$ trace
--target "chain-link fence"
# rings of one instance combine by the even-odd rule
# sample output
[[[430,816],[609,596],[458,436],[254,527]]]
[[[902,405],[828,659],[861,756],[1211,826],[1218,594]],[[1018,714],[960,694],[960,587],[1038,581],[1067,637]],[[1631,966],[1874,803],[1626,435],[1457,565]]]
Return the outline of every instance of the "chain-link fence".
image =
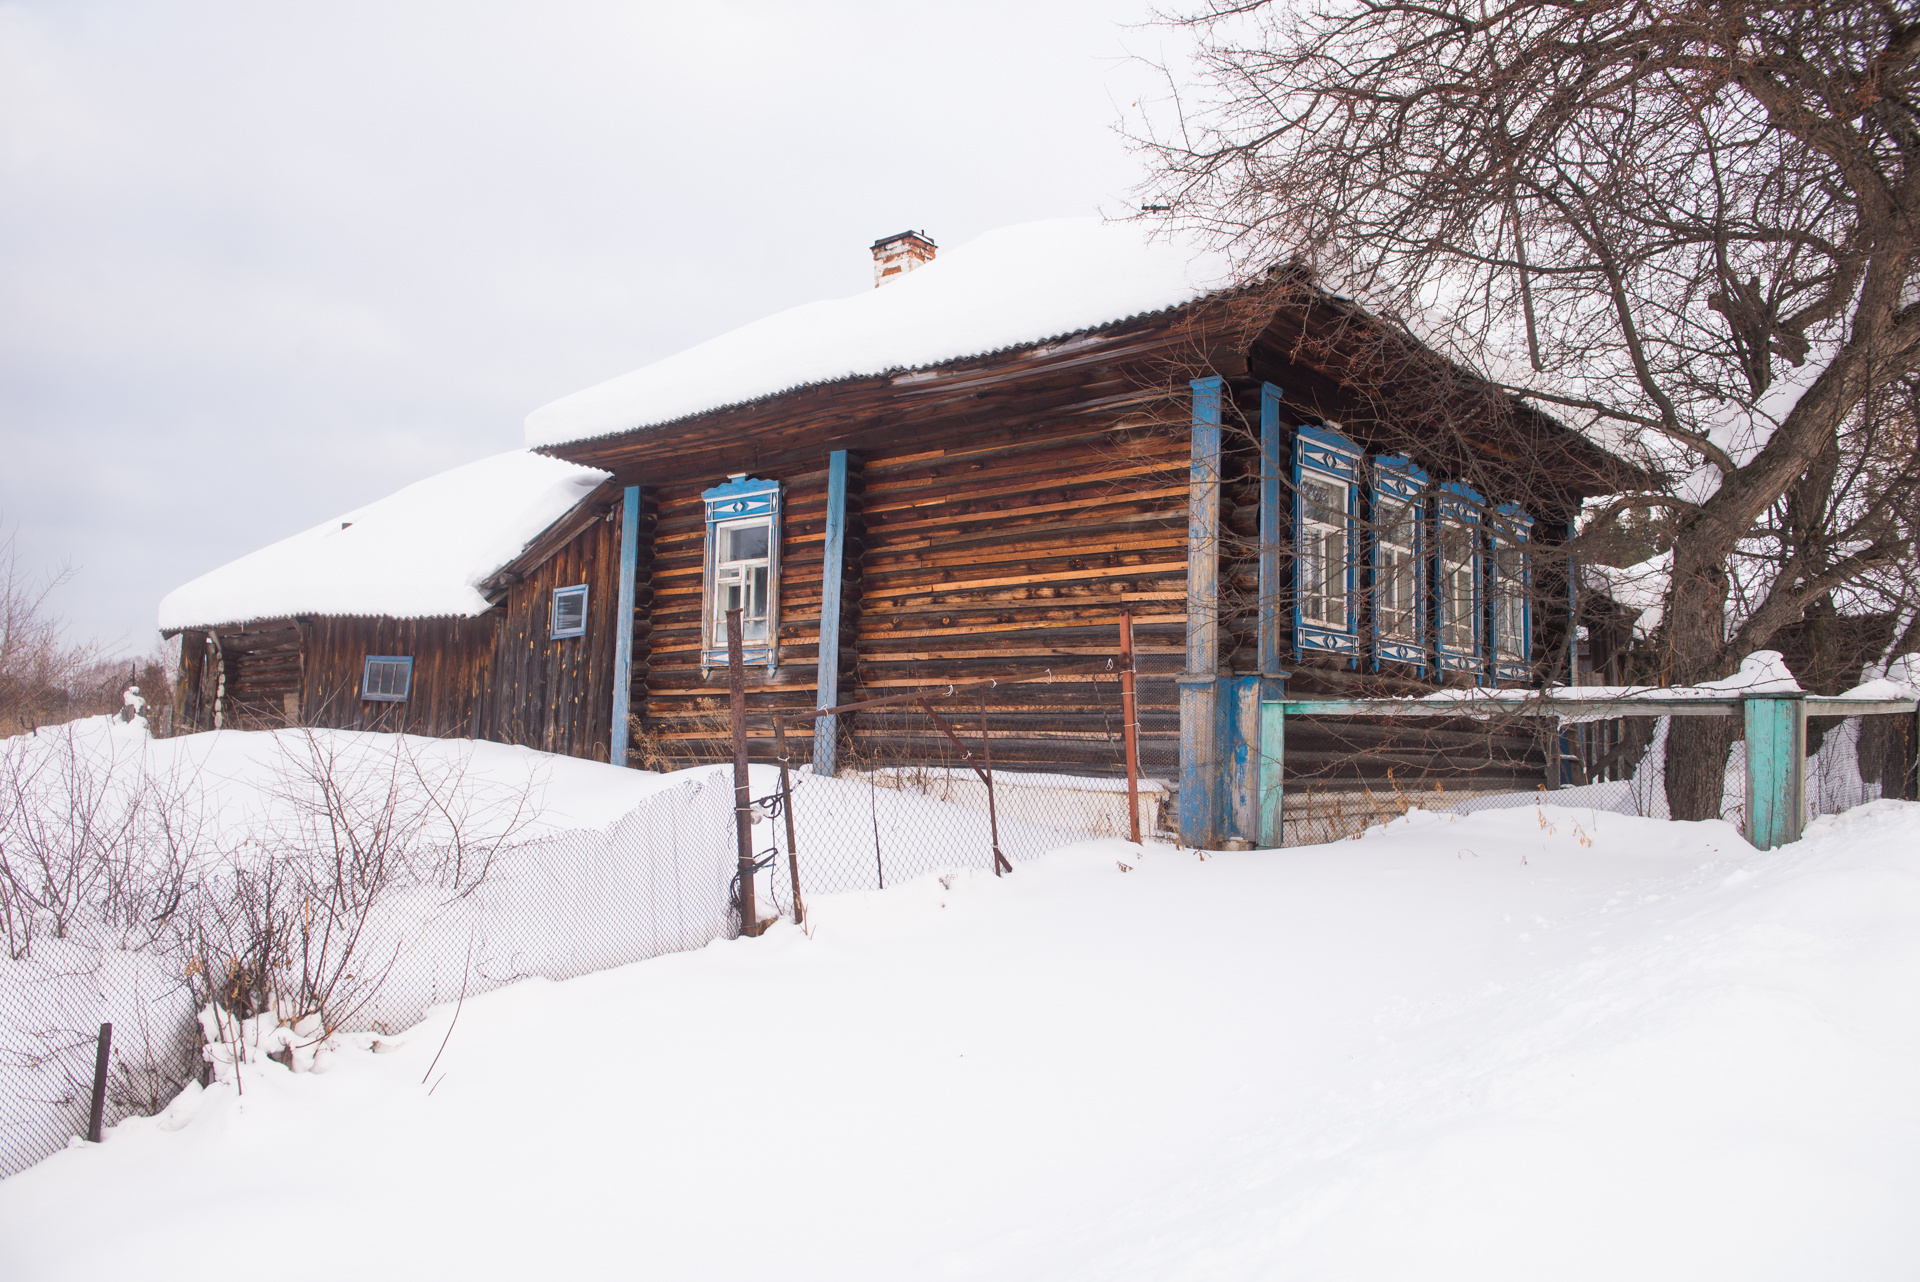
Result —
[[[736,934],[731,786],[722,769],[704,769],[675,777],[608,829],[564,831],[486,851],[487,867],[396,884],[381,894],[321,907],[352,946],[324,945],[320,969],[331,1032],[396,1032],[417,1022],[431,1005],[473,996],[534,975],[559,981]],[[268,872],[266,843],[248,839],[260,848],[251,858],[193,870],[170,907],[169,929],[146,930],[140,939],[105,921],[101,903],[76,899],[66,919],[24,922],[21,895],[0,895],[0,912],[10,913],[10,948],[0,956],[0,1177],[35,1163],[87,1130],[99,1025],[113,1024],[105,1123],[155,1113],[206,1071],[196,1009],[211,995],[256,1014],[261,1004],[255,989],[284,981],[251,973],[258,934],[227,932],[232,949],[207,946],[219,933],[182,917],[203,910],[210,916],[257,897]],[[299,965],[265,945],[269,966]],[[292,915],[316,911],[295,900]]]
[[[796,917],[795,869],[804,895],[883,889],[946,868],[1006,871],[1063,845],[1094,838],[1178,840],[1178,728],[1168,674],[1141,672],[1136,765],[1130,787],[1121,673],[1111,669],[1051,678],[1018,677],[872,700],[843,731],[839,768],[829,777],[796,760],[750,768],[757,918]],[[97,840],[111,805],[81,805],[70,779],[61,805],[87,822],[93,854],[33,870],[18,861],[35,839],[18,821],[30,805],[17,774],[0,778],[12,791],[13,827],[0,830],[0,929],[0,1176],[22,1169],[85,1131],[99,1024],[115,1026],[105,1122],[155,1112],[205,1071],[196,1009],[214,999],[250,1014],[271,1013],[272,949],[253,953],[267,844],[193,863],[124,902],[81,864],[123,862],[165,826],[126,824],[118,845]],[[331,1031],[399,1032],[430,1008],[536,975],[558,981],[738,933],[738,839],[730,767],[709,765],[661,779],[659,789],[607,830],[561,832],[486,848],[481,872],[429,860],[429,873],[324,911],[348,914],[354,950],[332,954],[299,991],[325,993]],[[1545,803],[1665,818],[1664,765],[1669,717],[1607,708],[1584,716],[1332,717],[1286,741],[1284,845],[1347,838],[1416,807],[1460,813]],[[1811,817],[1882,797],[1913,795],[1915,716],[1904,714],[1808,718],[1805,804]],[[1721,815],[1739,825],[1745,806],[1745,743],[1735,740],[1728,762]],[[1032,712],[1049,698],[1072,703],[1073,717]],[[31,881],[56,873],[76,880],[64,893]],[[160,790],[158,813],[179,810],[177,788]],[[225,923],[225,934],[183,920],[197,913]]]

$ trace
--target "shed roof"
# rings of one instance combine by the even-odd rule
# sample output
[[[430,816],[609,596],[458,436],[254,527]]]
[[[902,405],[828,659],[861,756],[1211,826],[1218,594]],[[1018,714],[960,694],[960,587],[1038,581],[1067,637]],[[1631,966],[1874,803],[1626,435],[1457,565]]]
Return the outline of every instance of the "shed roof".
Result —
[[[453,468],[228,563],[170,592],[160,603],[159,626],[163,632],[299,614],[413,618],[478,616],[491,604],[478,586],[606,480],[606,473],[523,451],[512,451]]]
[[[1151,232],[1145,223],[1073,218],[1027,223],[990,232],[879,288],[783,311],[537,409],[526,419],[526,443],[539,449],[651,427],[813,385],[930,366],[1068,335],[1190,302],[1231,280],[1227,261],[1168,231]]]

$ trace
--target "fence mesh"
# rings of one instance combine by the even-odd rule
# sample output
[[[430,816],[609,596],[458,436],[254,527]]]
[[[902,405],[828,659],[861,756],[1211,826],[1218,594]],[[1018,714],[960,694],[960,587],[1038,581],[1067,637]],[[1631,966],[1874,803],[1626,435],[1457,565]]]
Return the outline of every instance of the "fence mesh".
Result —
[[[345,1001],[334,1030],[396,1032],[418,1021],[429,1007],[535,976],[561,980],[702,944],[737,932],[732,886],[736,865],[731,782],[720,769],[704,769],[677,777],[608,829],[566,831],[514,844],[495,853],[485,877],[464,887],[418,884],[382,897],[368,910],[348,964],[376,980]],[[196,1014],[196,976],[222,962],[158,940],[130,947],[125,936],[79,914],[60,935],[35,932],[0,956],[0,1177],[30,1166],[87,1130],[99,1024],[114,1025],[105,1124],[156,1112],[205,1071]]]
[[[1116,714],[1091,730],[1045,732],[997,718],[993,699],[928,692],[934,713],[908,703],[868,718],[873,737],[851,736],[833,777],[790,762],[790,806],[782,807],[779,766],[751,766],[758,916],[794,916],[796,868],[804,896],[883,889],[943,869],[1016,865],[1078,840],[1127,837],[1131,827],[1118,681],[1094,682]],[[517,842],[496,852],[484,878],[454,885],[420,884],[384,898],[366,916],[360,949],[364,972],[380,976],[336,1023],[338,1031],[401,1031],[434,1006],[537,975],[559,981],[738,933],[736,829],[730,768],[710,765],[673,775],[623,819],[602,831],[566,831]],[[27,1167],[85,1130],[98,1025],[115,1026],[106,1122],[157,1111],[205,1070],[195,1015],[195,968],[220,963],[78,914],[59,928],[21,928],[19,896],[2,896],[9,947],[0,960],[0,1177]],[[1544,803],[1666,818],[1663,772],[1668,718],[1599,716],[1576,723],[1329,719],[1297,761],[1290,718],[1284,845],[1344,839],[1416,807],[1461,813]],[[1811,719],[1806,800],[1810,818],[1907,791],[1916,719],[1910,715]],[[1178,835],[1178,729],[1149,685],[1166,674],[1144,674],[1141,722],[1137,814],[1142,837],[1172,842]],[[1744,745],[1736,740],[1728,761],[1721,816],[1736,825],[1744,819]]]

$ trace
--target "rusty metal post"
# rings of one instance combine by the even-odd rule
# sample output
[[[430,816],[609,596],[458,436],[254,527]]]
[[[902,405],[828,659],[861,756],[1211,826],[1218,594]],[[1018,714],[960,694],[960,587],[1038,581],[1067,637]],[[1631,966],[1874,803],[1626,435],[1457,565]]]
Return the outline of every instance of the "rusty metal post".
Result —
[[[990,836],[996,878],[1002,874],[1002,869],[1010,873],[1013,867],[1003,854],[998,841],[995,789],[993,783],[990,738],[987,717],[987,705],[983,696],[980,708],[984,775],[989,808]]]
[[[784,718],[776,716],[774,724],[776,751],[780,768],[780,792],[789,860],[790,884],[794,907],[795,924],[804,924],[804,909],[798,872],[795,827],[790,780],[790,767]]]
[[[102,1142],[105,1098],[108,1077],[112,1027],[111,1023],[104,1023],[100,1026],[97,1042],[96,1065],[93,1084],[87,1139],[95,1143]]]
[[[757,922],[753,881],[754,869],[751,828],[752,822],[745,716],[745,690],[741,610],[732,608],[726,615],[735,808],[738,849],[738,902],[742,935],[755,935]]]
[[[1123,735],[1127,776],[1127,788],[1130,840],[1135,844],[1141,844],[1138,802],[1138,719],[1135,680],[1135,665],[1130,612],[1122,611],[1120,617],[1120,678],[1123,708]]]

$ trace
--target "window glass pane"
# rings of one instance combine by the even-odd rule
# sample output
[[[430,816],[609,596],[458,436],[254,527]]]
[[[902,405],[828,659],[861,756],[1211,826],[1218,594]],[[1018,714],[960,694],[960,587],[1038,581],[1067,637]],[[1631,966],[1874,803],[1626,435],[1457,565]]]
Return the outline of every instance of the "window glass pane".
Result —
[[[1303,515],[1306,520],[1324,524],[1345,524],[1345,487],[1313,476],[1303,476],[1300,485]]]
[[[1322,618],[1332,626],[1346,628],[1346,534],[1343,529],[1326,531],[1322,536],[1321,566],[1324,577],[1324,605]]]
[[[1449,564],[1447,574],[1450,587],[1446,632],[1449,645],[1456,650],[1467,650],[1473,646],[1474,597],[1472,568],[1470,564]]]
[[[769,550],[770,528],[765,522],[750,525],[723,527],[720,560],[727,562],[767,559]]]
[[[366,662],[363,680],[363,698],[402,701],[407,698],[411,663],[409,658],[370,659]]]
[[[1346,590],[1349,554],[1346,508],[1348,488],[1340,481],[1304,473],[1298,484],[1303,527],[1296,541],[1301,614],[1317,623],[1343,631],[1348,629]]]
[[[584,633],[587,593],[584,586],[556,590],[553,595],[550,634],[555,637],[577,636]]]

